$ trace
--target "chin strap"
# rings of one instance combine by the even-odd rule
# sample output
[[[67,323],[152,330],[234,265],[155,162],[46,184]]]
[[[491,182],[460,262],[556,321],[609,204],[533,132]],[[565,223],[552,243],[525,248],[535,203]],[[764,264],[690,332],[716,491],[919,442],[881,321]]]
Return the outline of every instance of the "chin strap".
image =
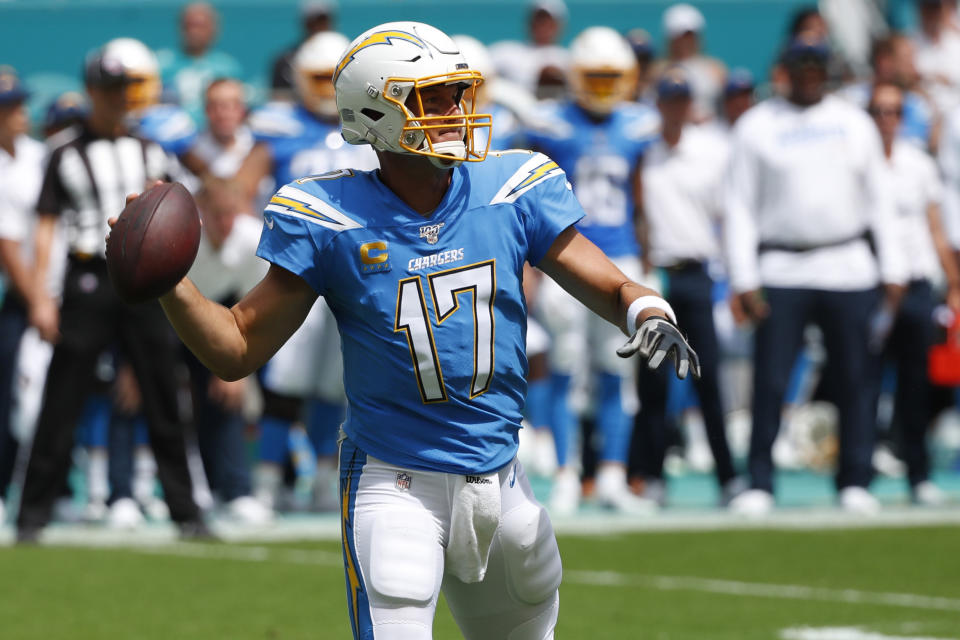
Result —
[[[441,158],[429,156],[430,161],[436,166],[440,168],[451,168],[459,166],[466,157],[467,152],[465,142],[458,140],[443,142],[433,144],[433,152],[453,156],[450,158]]]

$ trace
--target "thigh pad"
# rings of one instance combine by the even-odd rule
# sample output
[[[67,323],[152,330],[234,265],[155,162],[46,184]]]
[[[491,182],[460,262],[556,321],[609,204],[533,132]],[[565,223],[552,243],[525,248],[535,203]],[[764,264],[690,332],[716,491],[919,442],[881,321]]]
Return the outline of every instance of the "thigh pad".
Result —
[[[439,571],[440,545],[437,530],[427,514],[413,510],[395,509],[378,514],[372,526],[369,571],[371,588],[377,598],[393,604],[412,605],[425,605],[431,602],[439,590]]]
[[[546,511],[538,503],[524,502],[503,514],[498,534],[505,561],[508,587],[519,601],[529,604],[538,604],[551,598],[560,585],[562,574],[560,555],[553,529]]]

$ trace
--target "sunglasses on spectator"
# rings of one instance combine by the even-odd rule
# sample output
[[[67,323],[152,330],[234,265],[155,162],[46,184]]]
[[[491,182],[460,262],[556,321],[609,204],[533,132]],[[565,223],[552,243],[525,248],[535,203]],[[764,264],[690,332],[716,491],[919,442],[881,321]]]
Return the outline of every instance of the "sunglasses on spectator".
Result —
[[[891,107],[882,107],[872,106],[867,110],[873,117],[892,116],[901,117],[903,114],[903,106]]]

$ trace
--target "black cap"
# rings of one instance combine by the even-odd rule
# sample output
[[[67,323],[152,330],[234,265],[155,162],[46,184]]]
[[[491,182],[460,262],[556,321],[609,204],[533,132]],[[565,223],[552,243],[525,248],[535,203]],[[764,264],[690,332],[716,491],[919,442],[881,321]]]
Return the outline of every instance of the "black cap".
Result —
[[[653,43],[649,34],[645,29],[637,28],[627,33],[626,37],[628,42],[633,50],[636,57],[648,56],[652,56],[654,53]]]
[[[800,35],[791,41],[784,52],[782,58],[783,62],[788,65],[796,63],[802,60],[815,60],[825,65],[829,59],[830,53],[829,48],[825,42],[807,35]]]
[[[29,92],[26,91],[13,68],[8,66],[0,66],[0,106],[3,106],[22,102],[29,97]]]
[[[67,122],[82,118],[87,114],[88,108],[85,100],[82,94],[75,92],[65,92],[57,97],[54,101],[50,103],[45,114],[44,123],[44,128],[51,128]]]
[[[724,95],[730,95],[754,90],[754,80],[753,75],[748,69],[742,68],[734,68],[728,74],[724,87]]]
[[[87,85],[95,87],[118,87],[129,83],[130,79],[122,62],[114,57],[105,55],[103,49],[99,49],[87,56],[84,68],[84,80]]]
[[[683,68],[679,67],[672,67],[664,72],[658,81],[657,86],[657,99],[691,98],[691,88],[687,78],[687,74]]]

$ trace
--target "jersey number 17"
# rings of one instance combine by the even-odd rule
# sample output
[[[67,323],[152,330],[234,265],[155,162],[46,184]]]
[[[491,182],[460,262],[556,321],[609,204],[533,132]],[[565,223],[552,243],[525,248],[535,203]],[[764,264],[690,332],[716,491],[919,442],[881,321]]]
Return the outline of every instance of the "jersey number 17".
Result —
[[[495,261],[484,262],[435,273],[426,277],[436,315],[436,323],[438,327],[460,308],[459,294],[472,293],[474,326],[474,368],[469,394],[471,400],[487,391],[491,383],[494,360],[494,333]],[[444,402],[448,399],[428,308],[420,275],[399,281],[394,332],[405,331],[421,396],[424,403]]]

